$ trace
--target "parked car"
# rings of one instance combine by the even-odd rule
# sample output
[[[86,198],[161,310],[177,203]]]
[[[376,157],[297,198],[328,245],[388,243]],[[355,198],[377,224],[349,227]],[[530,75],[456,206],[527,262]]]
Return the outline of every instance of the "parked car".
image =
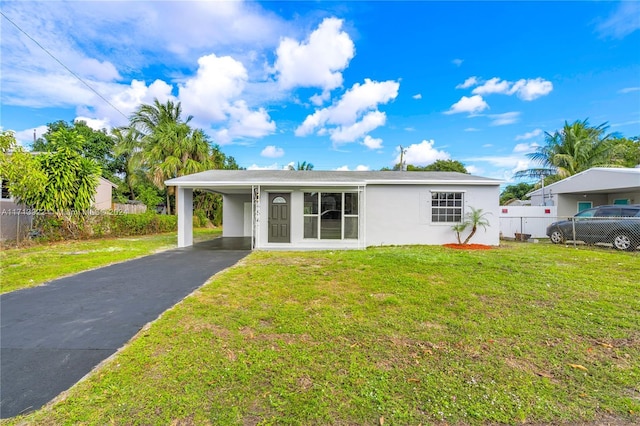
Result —
[[[616,249],[633,251],[637,249],[640,244],[640,204],[632,205],[604,205],[584,210],[576,214],[573,218],[552,223],[547,227],[546,234],[554,244],[563,243],[568,240],[577,241],[582,241],[588,244],[603,243],[611,243]]]

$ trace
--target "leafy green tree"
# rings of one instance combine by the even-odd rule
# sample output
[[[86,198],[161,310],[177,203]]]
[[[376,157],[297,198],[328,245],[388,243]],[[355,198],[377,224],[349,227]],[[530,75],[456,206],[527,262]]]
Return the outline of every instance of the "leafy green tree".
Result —
[[[84,157],[82,153],[84,138],[75,131],[63,127],[51,134],[48,140],[50,151],[36,155],[25,153],[18,150],[10,154],[10,161],[16,165],[2,171],[2,175],[6,172],[10,182],[10,192],[23,203],[35,209],[43,211],[49,211],[61,217],[67,215],[69,211],[81,214],[89,210],[94,199],[100,173],[100,168],[97,161]],[[35,181],[24,185],[24,180],[14,177],[18,174],[27,175],[33,174]],[[27,159],[32,156],[32,160]]]
[[[613,142],[615,146],[614,151],[614,158],[621,163],[623,167],[633,168],[640,165],[640,136],[629,138],[619,137],[621,138],[615,138]]]
[[[463,163],[459,161],[455,160],[436,160],[435,162],[426,166],[422,167],[410,165],[406,166],[408,171],[435,171],[458,172],[468,174],[468,172]]]
[[[522,182],[515,185],[508,185],[500,195],[500,205],[503,205],[507,202],[511,200],[525,200],[530,198],[525,195],[527,194],[535,189],[535,186],[536,185]]]
[[[475,234],[478,228],[479,227],[485,228],[491,224],[486,217],[490,212],[485,212],[481,209],[475,209],[474,207],[470,207],[470,211],[466,213],[464,221],[462,223],[454,225],[452,228],[456,233],[457,239],[459,244],[467,244]],[[470,226],[472,231],[470,233],[462,243],[461,241],[461,233]]]
[[[10,194],[20,202],[31,199],[44,192],[47,176],[40,170],[39,163],[36,157],[19,146],[12,131],[0,131],[0,177],[8,189]]]
[[[124,165],[116,157],[114,153],[115,140],[107,133],[106,129],[95,130],[88,126],[86,122],[82,121],[76,121],[72,123],[68,123],[62,120],[47,124],[48,130],[33,143],[32,150],[36,152],[50,152],[56,149],[53,143],[53,135],[60,130],[74,131],[83,138],[82,146],[80,147],[79,151],[84,157],[95,160],[100,167],[102,176],[113,181],[117,180],[117,175],[123,172]]]
[[[455,160],[436,160],[435,162],[430,164],[426,166],[418,166],[410,164],[406,166],[406,171],[439,171],[458,172],[467,174],[469,173],[463,163],[459,161]],[[396,163],[392,169],[387,167],[380,169],[383,171],[402,171],[401,163]]]
[[[595,127],[590,126],[587,120],[578,120],[573,123],[565,122],[563,129],[552,133],[545,133],[545,144],[527,156],[540,167],[517,172],[515,177],[524,177],[541,178],[555,175],[560,180],[594,167],[601,166],[620,166],[622,162],[615,157],[615,136],[607,133],[608,126],[604,123]]]
[[[124,176],[124,183],[127,189],[122,192],[131,200],[136,199],[136,186],[145,182],[145,177],[141,170],[142,156],[141,139],[142,135],[138,130],[132,127],[119,127],[111,129],[111,135],[114,141],[114,154],[116,158],[122,165],[122,173]]]

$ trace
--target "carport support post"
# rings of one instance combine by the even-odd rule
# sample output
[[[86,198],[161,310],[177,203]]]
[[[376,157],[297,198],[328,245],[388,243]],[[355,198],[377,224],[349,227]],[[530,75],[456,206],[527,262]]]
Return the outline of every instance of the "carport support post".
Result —
[[[193,245],[193,190],[190,188],[177,187],[177,204],[178,226],[178,247],[187,247]]]

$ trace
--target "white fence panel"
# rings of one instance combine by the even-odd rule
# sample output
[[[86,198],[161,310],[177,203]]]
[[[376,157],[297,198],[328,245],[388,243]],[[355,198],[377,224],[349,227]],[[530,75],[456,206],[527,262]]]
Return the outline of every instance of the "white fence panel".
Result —
[[[553,222],[557,220],[557,206],[500,206],[500,230],[502,238],[509,239],[515,239],[517,234],[523,234],[528,238],[546,238],[546,228]]]

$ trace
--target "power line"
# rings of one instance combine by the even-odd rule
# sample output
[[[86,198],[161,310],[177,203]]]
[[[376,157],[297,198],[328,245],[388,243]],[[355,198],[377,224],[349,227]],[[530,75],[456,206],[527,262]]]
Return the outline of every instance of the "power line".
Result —
[[[32,41],[65,69],[79,81],[83,84],[90,90],[94,93],[107,104],[120,114],[126,119],[130,119],[101,94],[88,83],[84,80],[50,52],[36,40],[14,22],[1,11],[0,10],[0,14],[10,23],[17,29]]]

